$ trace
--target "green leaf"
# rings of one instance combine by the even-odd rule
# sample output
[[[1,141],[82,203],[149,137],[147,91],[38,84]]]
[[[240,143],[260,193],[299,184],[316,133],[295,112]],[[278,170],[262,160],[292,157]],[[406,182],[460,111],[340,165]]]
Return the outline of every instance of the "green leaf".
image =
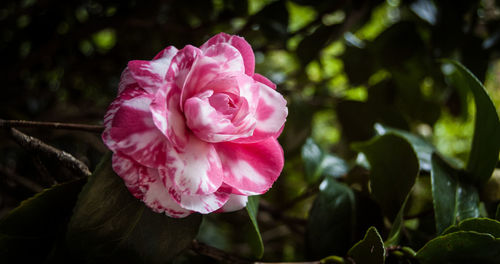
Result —
[[[486,183],[492,174],[497,162],[500,149],[500,121],[496,111],[496,108],[481,82],[467,69],[463,65],[456,61],[450,60],[446,60],[443,62],[452,64],[456,70],[453,73],[456,78],[450,78],[454,86],[464,86],[471,90],[473,95],[476,107],[475,129],[471,149],[467,166],[467,170],[470,174],[471,180],[480,186]]]
[[[0,263],[43,263],[52,248],[58,239],[62,237],[77,199],[78,195],[87,179],[81,179],[74,181],[57,185],[49,189],[47,189],[24,201],[18,207],[13,210],[0,221]]]
[[[412,146],[417,156],[419,161],[420,169],[428,171],[432,170],[431,169],[431,159],[432,153],[436,150],[434,146],[422,138],[418,136],[407,131],[382,125],[383,124],[376,123],[374,127],[379,135],[384,135],[389,133],[393,133],[406,139]]]
[[[370,180],[371,191],[374,198],[379,204],[386,215],[393,219],[399,212],[407,196],[414,184],[419,171],[419,165],[417,157],[409,142],[400,136],[393,134],[385,134],[387,135],[378,136],[367,142],[353,144],[353,148],[364,153],[369,162],[371,167]]]
[[[383,264],[385,261],[385,250],[383,242],[381,237],[376,228],[372,226],[367,231],[364,239],[355,244],[349,251],[348,254],[356,263],[360,263]]]
[[[500,239],[496,238],[489,234],[480,233],[472,231],[460,231],[438,237],[430,241],[418,251],[416,257],[422,264],[459,263],[497,263],[500,258]]]
[[[410,194],[408,194],[401,207],[392,224],[391,229],[387,238],[385,242],[384,241],[385,246],[393,246],[398,244],[400,240],[401,232],[404,222],[404,218],[403,220],[406,205],[409,197],[410,197]]]
[[[326,177],[319,186],[320,191],[315,200],[310,211],[307,225],[306,240],[308,254],[311,258],[318,259],[332,255],[344,255],[353,241],[354,230],[355,226],[355,197],[352,189],[330,177]]]
[[[433,200],[437,233],[440,234],[449,226],[453,225],[457,222],[465,219],[479,216],[479,196],[476,188],[471,184],[467,184],[461,181],[460,177],[463,173],[453,168],[444,161],[436,153],[432,157],[432,162],[431,179]]]
[[[495,219],[499,221],[500,221],[500,202],[497,207]]]
[[[306,174],[306,179],[308,183],[313,183],[317,181],[321,176],[329,176],[337,178],[341,177],[347,173],[349,169],[348,164],[342,159],[330,154],[326,153],[316,144],[312,138],[308,138],[302,148],[302,158],[304,163]]]
[[[249,196],[246,208],[248,214],[250,219],[257,238],[257,242],[258,244],[256,249],[254,253],[256,257],[260,259],[263,256],[264,252],[264,247],[260,231],[258,225],[257,217],[259,202],[259,196]]]
[[[94,262],[137,263],[165,263],[189,246],[196,235],[201,221],[201,215],[196,214],[180,219],[170,218],[163,214],[155,213],[141,202],[130,194],[121,178],[114,173],[111,167],[111,155],[107,154],[89,180],[80,195],[68,227],[67,238],[68,247],[73,255],[84,263]]]
[[[486,218],[471,218],[473,219],[468,219],[461,221],[458,225],[450,227],[443,232],[443,235],[448,234],[459,231],[474,231],[480,233],[484,233],[492,235],[496,238],[500,238],[500,222],[492,219]]]

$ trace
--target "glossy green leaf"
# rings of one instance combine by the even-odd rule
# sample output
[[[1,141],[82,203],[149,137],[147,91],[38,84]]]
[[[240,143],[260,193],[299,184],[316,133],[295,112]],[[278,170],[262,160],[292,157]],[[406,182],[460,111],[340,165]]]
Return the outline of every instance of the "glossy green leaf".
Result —
[[[495,218],[497,221],[500,221],[500,202],[497,207]]]
[[[485,184],[491,176],[497,162],[500,148],[500,121],[497,113],[496,108],[481,82],[467,69],[463,65],[456,61],[450,60],[446,60],[443,62],[452,64],[455,70],[453,73],[455,78],[450,78],[454,86],[465,86],[472,92],[476,107],[476,114],[474,135],[467,166],[468,176],[475,183],[479,185]]]
[[[385,261],[385,248],[381,237],[375,227],[370,227],[367,231],[364,238],[353,246],[349,251],[348,255],[357,263],[383,264]]]
[[[388,236],[385,242],[384,241],[385,246],[391,246],[398,245],[401,235],[401,230],[403,226],[404,222],[404,215],[405,209],[408,199],[411,196],[408,194],[407,198],[406,198],[401,207],[393,222]]]
[[[78,180],[54,186],[39,193],[33,197],[24,201],[7,215],[0,220],[0,263],[43,263],[58,239],[64,236],[64,231],[70,217],[78,195],[87,179]]]
[[[407,131],[382,125],[383,124],[376,123],[374,127],[378,134],[381,135],[392,133],[402,137],[406,139],[412,146],[417,156],[419,161],[420,169],[430,171],[431,167],[431,157],[433,152],[436,151],[435,147],[424,139],[418,136]]]
[[[465,219],[479,216],[479,196],[476,188],[471,184],[466,184],[459,179],[463,173],[453,168],[444,161],[435,153],[432,157],[432,162],[431,179],[436,228],[438,234],[444,231],[449,226],[453,225],[457,222]]]
[[[319,186],[320,191],[315,200],[310,211],[307,225],[306,240],[308,254],[311,258],[318,259],[332,255],[344,255],[353,241],[353,231],[355,227],[355,197],[352,189],[330,177],[326,177]]]
[[[489,234],[475,232],[473,231],[460,231],[445,235],[440,236],[430,241],[418,251],[416,257],[422,264],[459,263],[497,263],[500,258],[500,239],[496,238]]]
[[[257,238],[257,245],[254,253],[256,257],[260,259],[263,256],[264,252],[264,247],[260,231],[258,224],[257,217],[259,202],[259,196],[249,196],[246,208],[248,214],[250,219]]]
[[[321,176],[329,176],[337,178],[341,177],[347,173],[349,169],[348,164],[342,159],[330,154],[326,153],[316,144],[312,138],[308,138],[302,148],[302,157],[306,173],[306,179],[308,183],[313,183],[317,181]]]
[[[474,231],[479,233],[483,233],[490,234],[496,238],[500,238],[500,222],[493,219],[485,218],[471,218],[460,222],[458,225],[447,228],[443,233],[443,235],[448,234],[459,231]]]
[[[104,158],[83,189],[80,195],[68,227],[67,238],[68,247],[74,256],[86,263],[96,262],[135,263],[165,263],[189,246],[196,235],[201,221],[201,215],[195,214],[182,219],[170,218],[163,214],[156,213],[147,207],[139,200],[133,197],[126,188],[121,178],[114,173],[111,167],[111,155],[107,154]]]
[[[380,205],[385,214],[391,219],[397,215],[411,189],[414,184],[419,171],[419,165],[417,157],[412,147],[408,141],[402,137],[394,134],[389,134],[378,136],[367,142],[354,144],[353,148],[364,153],[369,162],[371,167],[370,180],[371,191],[374,198]]]

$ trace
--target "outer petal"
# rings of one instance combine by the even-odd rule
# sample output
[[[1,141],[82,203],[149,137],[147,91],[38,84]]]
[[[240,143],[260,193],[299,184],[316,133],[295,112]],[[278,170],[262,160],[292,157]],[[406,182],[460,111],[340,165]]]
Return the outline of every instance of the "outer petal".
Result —
[[[231,212],[239,210],[245,207],[246,207],[247,201],[248,201],[248,197],[244,195],[240,195],[232,194],[229,196],[229,200],[226,203],[222,208],[220,208],[218,212]]]
[[[129,157],[145,166],[156,168],[164,164],[166,160],[165,154],[168,144],[165,137],[158,130],[153,123],[152,115],[149,110],[149,106],[152,97],[143,90],[139,88],[133,89],[129,89],[124,90],[120,96],[111,105],[105,117],[105,130],[103,133],[103,141],[112,151],[126,153]]]
[[[178,50],[175,47],[171,46],[165,49],[159,54],[155,57],[156,59],[149,61],[136,60],[128,62],[128,68],[132,77],[136,80],[140,87],[146,90],[147,92],[152,94],[156,92],[156,90],[165,84],[165,77],[168,69],[174,56],[177,54]]]
[[[222,167],[221,162],[213,145],[209,143],[200,140],[191,134],[185,147],[181,150],[174,148],[170,148],[167,154],[166,169],[160,169],[160,173],[164,179],[166,186],[172,185],[177,193],[181,195],[210,194],[215,192],[221,186],[223,178]]]
[[[223,165],[224,173],[224,183],[234,188],[236,194],[251,195],[262,194],[268,190],[281,173],[284,163],[283,150],[275,138],[269,138],[260,142],[251,144],[237,144],[229,142],[217,143],[216,148]]]
[[[209,47],[219,43],[227,43],[231,45],[237,49],[240,53],[243,59],[245,68],[245,73],[250,76],[253,76],[255,67],[255,57],[252,49],[249,43],[242,37],[229,35],[225,33],[219,33],[210,39],[200,47],[203,50],[207,50]]]
[[[135,80],[127,67],[122,73],[120,79],[120,81],[118,87],[118,95],[122,93],[125,89],[130,88],[139,88],[139,86],[136,80]]]
[[[280,93],[265,85],[261,84],[260,94],[260,98],[256,112],[256,117],[257,123],[253,135],[250,137],[237,139],[233,142],[242,143],[249,143],[258,142],[267,138],[272,137],[276,138],[281,132],[288,114],[288,110],[286,106],[286,101]]]
[[[253,76],[253,78],[254,80],[270,87],[275,90],[276,90],[276,84],[275,84],[265,77],[257,73],[256,72]]]
[[[137,198],[142,199],[144,203],[154,211],[160,213],[164,213],[169,216],[178,218],[187,216],[192,212],[183,208],[170,196],[167,188],[163,184],[156,170],[145,167],[137,163],[123,155],[116,152],[113,156],[112,165],[115,172],[124,180],[125,184],[131,193]]]
[[[217,192],[209,194],[201,195],[179,195],[174,192],[171,192],[172,197],[176,200],[181,207],[187,210],[198,212],[203,214],[207,214],[219,210],[227,202],[230,196],[229,194],[222,192]]]

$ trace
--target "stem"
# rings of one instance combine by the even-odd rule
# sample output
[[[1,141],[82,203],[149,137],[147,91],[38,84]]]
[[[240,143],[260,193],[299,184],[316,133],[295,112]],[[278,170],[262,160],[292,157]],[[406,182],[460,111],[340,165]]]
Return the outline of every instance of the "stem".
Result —
[[[94,125],[80,124],[70,123],[48,122],[29,121],[25,120],[6,120],[0,119],[0,127],[6,127],[10,128],[23,127],[47,128],[60,129],[74,130],[90,132],[97,133],[102,133],[104,127],[100,125]]]
[[[16,142],[28,150],[37,153],[41,153],[51,158],[59,161],[66,167],[70,169],[80,177],[87,177],[91,175],[91,173],[87,166],[82,162],[70,154],[64,151],[58,149],[45,143],[38,139],[27,135],[14,128],[10,128],[10,132]]]
[[[232,264],[253,264],[253,262],[251,261],[234,256],[221,250],[203,243],[193,240],[191,247],[195,252],[201,255],[207,256],[211,258],[225,263]]]

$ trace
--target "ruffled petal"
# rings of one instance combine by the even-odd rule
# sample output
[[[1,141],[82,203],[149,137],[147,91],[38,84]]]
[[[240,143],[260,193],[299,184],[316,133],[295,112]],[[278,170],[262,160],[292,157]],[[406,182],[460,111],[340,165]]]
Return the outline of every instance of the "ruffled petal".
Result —
[[[270,137],[277,138],[282,130],[288,114],[288,110],[286,106],[286,101],[280,93],[265,85],[261,84],[260,87],[259,98],[259,102],[257,107],[255,116],[257,121],[253,135],[246,138],[240,138],[235,140],[236,143],[252,143],[261,141]]]
[[[244,38],[237,36],[230,35],[225,33],[219,33],[211,38],[200,47],[204,51],[211,47],[211,46],[215,45],[219,43],[227,43],[236,48],[242,56],[245,68],[245,73],[250,76],[253,76],[255,67],[255,57],[252,49],[250,45]]]
[[[154,124],[149,108],[152,99],[150,95],[140,88],[132,89],[129,88],[124,91],[120,95],[111,105],[105,117],[105,130],[102,136],[104,142],[112,151],[126,153],[129,157],[143,165],[148,167],[157,168],[163,165],[166,160],[165,152],[168,146],[168,142]]]
[[[188,136],[188,131],[184,119],[184,115],[179,108],[180,90],[174,83],[167,83],[166,85],[158,90],[150,106],[150,110],[152,114],[154,124],[169,140],[175,147],[182,148],[187,144]]]
[[[224,206],[219,209],[218,212],[231,212],[239,210],[245,208],[248,200],[248,196],[242,195],[230,194],[228,201],[224,204]]]
[[[213,145],[209,143],[200,140],[191,134],[187,143],[183,149],[170,148],[167,154],[167,161],[164,169],[160,168],[160,174],[164,177],[169,177],[164,182],[170,181],[174,187],[175,191],[181,195],[210,194],[215,192],[221,186],[223,177],[221,162]]]
[[[178,218],[185,217],[191,213],[191,211],[183,208],[172,198],[168,190],[163,184],[158,174],[157,170],[145,167],[134,161],[124,155],[117,153],[113,153],[112,164],[113,169],[124,181],[127,188],[128,188],[132,195],[141,200],[154,211],[160,213],[164,213],[169,216]]]
[[[185,209],[204,214],[207,214],[219,210],[228,200],[230,196],[229,194],[222,192],[215,192],[210,194],[198,195],[179,195],[174,192],[171,192],[172,198],[177,201],[180,206]]]
[[[174,47],[170,46],[165,49],[159,54],[151,61],[135,60],[128,62],[128,67],[130,74],[139,85],[149,93],[153,94],[158,89],[164,85],[167,71],[169,68],[173,57],[177,54],[178,50]]]
[[[283,150],[275,138],[269,138],[260,142],[251,144],[237,144],[230,142],[226,142],[214,144],[223,166],[224,174],[224,183],[230,186],[234,189],[233,193],[247,195],[251,195],[262,194],[268,190],[281,173],[284,163]]]
[[[253,78],[254,80],[272,88],[272,89],[276,90],[276,85],[267,78],[266,77],[261,75],[257,73],[256,72],[253,76]]]

